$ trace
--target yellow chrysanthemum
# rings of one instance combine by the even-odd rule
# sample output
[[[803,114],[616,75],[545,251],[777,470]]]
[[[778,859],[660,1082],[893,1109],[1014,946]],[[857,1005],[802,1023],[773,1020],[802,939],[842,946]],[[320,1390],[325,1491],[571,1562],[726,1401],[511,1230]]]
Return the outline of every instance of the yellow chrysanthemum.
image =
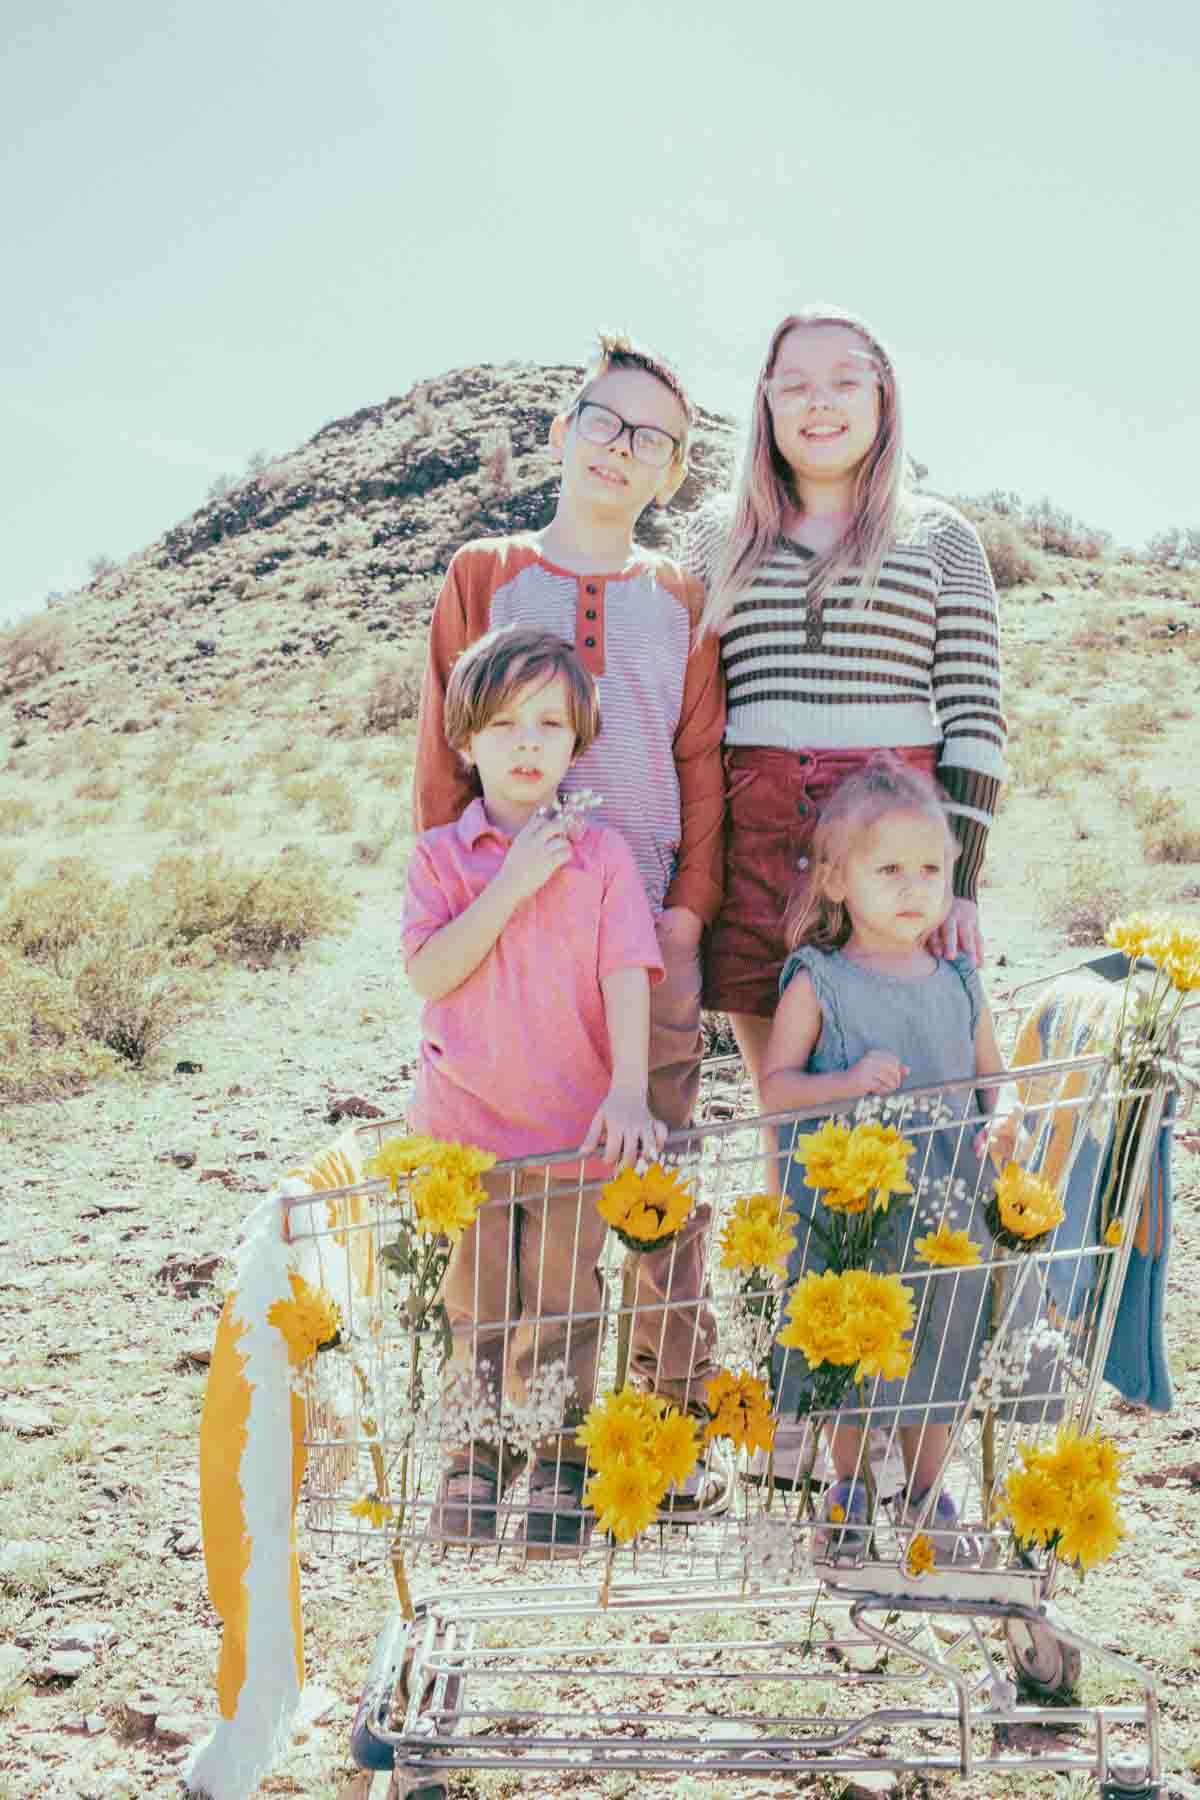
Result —
[[[423,1167],[430,1167],[442,1146],[439,1141],[427,1136],[416,1135],[409,1137],[388,1139],[366,1163],[366,1173],[373,1178],[388,1179],[395,1188],[401,1180]]]
[[[918,1577],[927,1574],[936,1567],[936,1554],[934,1546],[929,1537],[922,1533],[916,1533],[909,1543],[905,1560],[905,1566],[909,1576]]]
[[[1165,959],[1162,965],[1173,985],[1180,993],[1190,993],[1200,990],[1200,952],[1194,952],[1188,955],[1174,955]]]
[[[764,1194],[739,1198],[721,1234],[721,1268],[746,1271],[761,1269],[783,1275],[787,1273],[787,1259],[795,1244],[796,1236],[794,1229],[783,1221],[790,1218],[785,1203],[779,1197]]]
[[[577,1434],[578,1442],[587,1449],[592,1467],[599,1469],[621,1459],[632,1459],[639,1455],[645,1447],[646,1429],[644,1421],[629,1411],[611,1411],[600,1406],[593,1406]]]
[[[1104,1243],[1111,1247],[1118,1247],[1122,1241],[1123,1235],[1122,1224],[1120,1218],[1114,1218],[1109,1224],[1104,1234]]]
[[[944,1219],[939,1222],[936,1231],[916,1240],[914,1247],[918,1257],[929,1265],[941,1267],[974,1266],[980,1263],[980,1246],[970,1238],[967,1230],[951,1230]]]
[[[460,1175],[435,1168],[413,1180],[411,1194],[418,1233],[429,1236],[444,1236],[455,1242],[474,1223],[480,1206],[487,1198],[486,1191],[478,1182]]]
[[[279,1330],[285,1339],[289,1362],[293,1367],[303,1364],[322,1347],[336,1343],[341,1334],[342,1322],[340,1311],[332,1296],[323,1288],[315,1288],[300,1274],[293,1272],[288,1275],[293,1298],[277,1301],[268,1309],[267,1320]]]
[[[1062,1532],[1057,1549],[1061,1559],[1078,1564],[1081,1570],[1090,1569],[1113,1553],[1124,1534],[1124,1528],[1111,1493],[1105,1486],[1096,1483],[1083,1491],[1068,1509],[1062,1525]]]
[[[649,1454],[653,1463],[660,1471],[668,1487],[684,1482],[694,1469],[698,1460],[697,1421],[676,1409],[669,1409],[653,1431]]]
[[[952,1231],[944,1219],[940,1219],[936,1230],[917,1240],[913,1246],[920,1259],[936,1269],[973,1269],[979,1260],[979,1246],[967,1231]]]
[[[823,1363],[846,1364],[855,1361],[855,1351],[847,1332],[845,1296],[841,1277],[832,1270],[819,1274],[811,1273],[801,1278],[792,1293],[787,1306],[788,1321],[779,1334],[778,1341],[784,1347],[801,1349],[811,1368]]]
[[[374,1495],[360,1499],[351,1505],[349,1511],[351,1516],[364,1519],[375,1528],[386,1526],[392,1517],[393,1509],[389,1503],[379,1501]]]
[[[1105,935],[1106,944],[1135,960],[1144,954],[1156,930],[1156,920],[1144,914],[1132,914],[1127,917],[1110,922]]]
[[[705,1442],[720,1437],[729,1439],[736,1448],[768,1453],[774,1445],[775,1425],[767,1393],[762,1381],[753,1375],[723,1370],[706,1385],[705,1394],[710,1420],[704,1432]]]
[[[793,1149],[792,1160],[803,1169],[807,1184],[816,1191],[840,1186],[839,1174],[850,1137],[850,1129],[828,1119],[816,1132],[799,1138]]]
[[[851,1325],[857,1357],[853,1378],[858,1381],[877,1376],[887,1380],[898,1380],[910,1373],[912,1362],[912,1347],[899,1333],[893,1321],[880,1311],[858,1313],[853,1319]]]
[[[642,1174],[629,1168],[604,1185],[597,1203],[600,1216],[618,1233],[639,1243],[651,1243],[674,1234],[689,1218],[693,1203],[692,1193],[676,1172],[653,1162]]]
[[[840,1503],[834,1502],[829,1505],[827,1514],[829,1522],[836,1524],[844,1523],[846,1516],[844,1507]]]
[[[668,1485],[658,1469],[648,1462],[620,1459],[590,1478],[585,1493],[585,1502],[595,1510],[599,1527],[622,1543],[627,1543],[653,1522]]]
[[[1017,1537],[1026,1543],[1047,1544],[1058,1528],[1061,1509],[1061,1494],[1055,1483],[1040,1468],[1028,1467],[1012,1471],[1007,1478],[998,1512],[1000,1516],[1010,1519]]]
[[[1006,1231],[1019,1239],[1030,1240],[1042,1236],[1061,1223],[1064,1216],[1063,1207],[1053,1187],[1043,1179],[1022,1169],[1014,1162],[1005,1166],[996,1183],[996,1200],[1000,1222]]]

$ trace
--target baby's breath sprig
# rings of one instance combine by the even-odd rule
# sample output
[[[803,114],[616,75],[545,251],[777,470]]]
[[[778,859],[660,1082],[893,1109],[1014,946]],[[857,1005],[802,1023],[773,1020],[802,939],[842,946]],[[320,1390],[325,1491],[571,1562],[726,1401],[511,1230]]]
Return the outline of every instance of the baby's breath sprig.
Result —
[[[569,826],[582,823],[587,812],[597,809],[604,804],[603,797],[592,789],[578,789],[556,797],[555,801],[539,808],[539,816],[560,819]]]

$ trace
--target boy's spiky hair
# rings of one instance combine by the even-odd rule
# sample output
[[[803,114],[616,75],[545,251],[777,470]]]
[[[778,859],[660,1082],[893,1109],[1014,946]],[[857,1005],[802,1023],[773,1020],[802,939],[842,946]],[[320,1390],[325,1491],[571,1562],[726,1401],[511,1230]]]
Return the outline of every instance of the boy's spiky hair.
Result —
[[[681,454],[686,454],[687,439],[695,418],[693,406],[679,373],[670,362],[646,346],[638,343],[624,331],[602,332],[597,333],[597,348],[587,366],[583,381],[571,400],[567,410],[568,416],[572,415],[597,381],[611,370],[634,369],[650,374],[671,392],[679,404],[684,416],[685,425]]]

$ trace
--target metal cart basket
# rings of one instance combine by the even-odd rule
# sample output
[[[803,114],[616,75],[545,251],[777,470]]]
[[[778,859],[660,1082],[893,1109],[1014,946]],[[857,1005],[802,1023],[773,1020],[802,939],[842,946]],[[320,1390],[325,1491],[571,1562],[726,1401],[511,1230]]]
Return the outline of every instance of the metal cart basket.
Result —
[[[996,1173],[985,1155],[974,1187],[931,1193],[924,1175],[939,1132],[968,1144],[983,1125],[973,1078],[859,1107],[857,1118],[893,1126],[912,1147],[903,1228],[909,1245],[951,1201],[954,1223],[989,1246],[980,1267],[904,1261],[917,1339],[938,1358],[939,1318],[973,1312],[975,1350],[939,1375],[942,1407],[907,1399],[903,1383],[859,1379],[840,1395],[840,1423],[864,1428],[867,1529],[840,1536],[828,1514],[829,1450],[821,1405],[796,1401],[779,1335],[788,1289],[778,1272],[724,1266],[737,1201],[769,1187],[763,1132],[736,1056],[707,1061],[696,1128],[671,1138],[666,1157],[711,1215],[705,1275],[725,1369],[755,1374],[771,1402],[775,1442],[769,1455],[707,1441],[698,1503],[687,1510],[667,1496],[652,1523],[622,1544],[598,1529],[582,1498],[573,1539],[536,1558],[527,1539],[530,1467],[560,1450],[594,1394],[559,1395],[558,1427],[544,1415],[553,1380],[515,1400],[497,1436],[526,1425],[526,1447],[483,1535],[445,1529],[441,1479],[479,1408],[470,1330],[459,1327],[450,1364],[436,1323],[414,1318],[411,1271],[397,1251],[399,1194],[383,1180],[286,1200],[286,1226],[341,1307],[341,1343],[301,1371],[310,1459],[302,1504],[314,1546],[392,1566],[403,1602],[380,1637],[359,1708],[352,1751],[388,1795],[442,1796],[453,1771],[521,1768],[526,1777],[639,1771],[768,1784],[771,1777],[866,1770],[1084,1771],[1111,1795],[1160,1792],[1158,1713],[1153,1680],[1132,1662],[1075,1630],[1053,1603],[1064,1570],[1052,1546],[1020,1539],[1002,1506],[1007,1479],[1057,1443],[1090,1430],[1127,1266],[1161,1153],[1166,1084],[1125,1087],[1098,1043],[1103,1007],[1082,1008],[1071,1054],[1013,1069],[1022,1105],[1015,1161],[1056,1185],[1066,1217],[1032,1246],[1012,1247],[982,1231]],[[520,1318],[477,1320],[512,1352],[519,1333],[539,1387],[538,1341],[584,1325],[598,1335],[596,1389],[606,1394],[624,1382],[635,1323],[696,1304],[640,1297],[635,1259],[609,1234],[593,1301],[565,1314],[537,1311],[538,1282],[526,1271]],[[488,1208],[510,1212],[509,1256],[522,1210],[542,1208],[542,1243],[580,1235],[604,1183],[559,1156],[502,1164],[491,1172]],[[900,1447],[938,1414],[950,1427],[938,1477],[914,1512]],[[1121,1704],[1081,1705],[1074,1692],[1083,1656],[1103,1660],[1128,1692]],[[771,1120],[784,1157],[822,1117],[811,1111]],[[1036,1755],[1022,1726],[1077,1727]],[[405,1129],[386,1121],[358,1134],[366,1155]],[[353,1258],[375,1270],[368,1294],[346,1276]],[[958,1515],[949,1526],[932,1509],[942,1487]]]

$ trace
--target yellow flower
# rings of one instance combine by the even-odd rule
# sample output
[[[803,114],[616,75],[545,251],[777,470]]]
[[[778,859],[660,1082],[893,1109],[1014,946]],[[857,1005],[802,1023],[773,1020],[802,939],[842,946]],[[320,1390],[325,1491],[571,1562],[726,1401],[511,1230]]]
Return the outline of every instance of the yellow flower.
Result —
[[[1067,1510],[1058,1547],[1058,1555],[1064,1560],[1077,1563],[1081,1570],[1090,1569],[1113,1553],[1124,1534],[1124,1528],[1111,1493],[1103,1485],[1095,1484],[1083,1492]]]
[[[1088,1440],[1090,1446],[1094,1479],[1106,1486],[1115,1496],[1121,1469],[1124,1459],[1111,1441],[1098,1433]]]
[[[589,1479],[584,1501],[595,1510],[599,1527],[622,1543],[628,1542],[653,1521],[667,1486],[659,1470],[648,1462],[619,1459]]]
[[[1191,993],[1200,989],[1200,951],[1195,951],[1188,955],[1174,955],[1166,959],[1162,965],[1175,988],[1182,993]]]
[[[801,1278],[794,1289],[787,1305],[788,1322],[778,1335],[781,1346],[801,1349],[811,1368],[823,1363],[848,1364],[855,1360],[855,1352],[847,1331],[845,1296],[841,1276],[828,1270],[820,1274],[811,1273]]]
[[[389,1139],[366,1163],[366,1172],[369,1177],[387,1179],[395,1189],[400,1180],[420,1168],[430,1166],[441,1146],[438,1140],[425,1136]]]
[[[775,1426],[768,1395],[762,1381],[753,1375],[723,1370],[706,1385],[705,1393],[710,1419],[704,1434],[706,1442],[718,1437],[728,1438],[736,1448],[769,1452],[774,1444]]]
[[[899,1335],[895,1325],[882,1311],[859,1313],[852,1321],[855,1349],[858,1354],[853,1377],[857,1381],[876,1376],[889,1380],[899,1379],[909,1373],[912,1363],[912,1346]]]
[[[803,1168],[807,1184],[816,1191],[840,1186],[838,1176],[850,1137],[850,1129],[829,1119],[815,1132],[800,1139],[793,1149],[792,1160]]]
[[[762,1269],[786,1276],[788,1256],[795,1245],[796,1235],[794,1229],[782,1220],[789,1218],[785,1202],[777,1196],[762,1194],[738,1199],[721,1235],[722,1258],[720,1266],[725,1269],[742,1270]]]
[[[665,1403],[656,1397],[633,1389],[625,1388],[592,1405],[577,1435],[579,1443],[586,1448],[593,1468],[600,1469],[622,1459],[631,1460],[646,1459],[665,1410]]]
[[[911,1540],[908,1546],[905,1562],[906,1570],[910,1576],[918,1577],[927,1574],[936,1567],[936,1554],[932,1541],[924,1533],[917,1533]]]
[[[389,1503],[382,1502],[373,1495],[361,1499],[351,1505],[349,1511],[351,1516],[365,1519],[372,1527],[379,1528],[387,1525],[392,1516],[393,1508]]]
[[[1114,1218],[1110,1222],[1104,1234],[1104,1243],[1111,1247],[1118,1247],[1122,1241],[1123,1235],[1122,1224],[1120,1218]]]
[[[1027,1241],[1042,1236],[1058,1225],[1064,1217],[1063,1207],[1054,1189],[1042,1178],[1027,1172],[1014,1163],[1008,1163],[996,1182],[996,1200],[1000,1223],[1013,1236]]]
[[[835,1524],[840,1524],[844,1522],[846,1517],[845,1509],[841,1504],[834,1502],[828,1508],[828,1521]]]
[[[974,1266],[980,1262],[980,1246],[969,1238],[968,1232],[964,1230],[950,1230],[945,1219],[939,1222],[936,1232],[916,1240],[914,1247],[919,1257],[931,1266]]]
[[[1109,946],[1122,952],[1133,961],[1143,955],[1156,930],[1156,922],[1145,914],[1132,914],[1125,918],[1116,920],[1109,924],[1104,940]]]
[[[998,1509],[999,1516],[1011,1519],[1015,1534],[1024,1542],[1046,1544],[1059,1527],[1061,1496],[1054,1482],[1038,1467],[1027,1468],[1010,1472],[1006,1481],[1001,1503]]]
[[[445,1236],[456,1242],[475,1221],[480,1205],[487,1200],[486,1191],[478,1182],[435,1168],[413,1180],[410,1190],[418,1232],[427,1236]]]
[[[912,1186],[904,1177],[914,1145],[892,1127],[867,1122],[856,1125],[852,1130],[828,1121],[815,1133],[802,1139],[793,1149],[793,1160],[803,1167],[807,1184],[823,1195],[823,1203],[830,1212],[861,1213],[873,1204],[876,1210],[886,1211],[894,1194],[912,1194]]]
[[[1057,1430],[1054,1450],[1042,1453],[1039,1464],[1064,1495],[1068,1497],[1091,1485],[1097,1474],[1097,1439],[1080,1433],[1068,1425]]]
[[[674,1171],[654,1162],[641,1174],[629,1168],[604,1185],[597,1206],[600,1216],[621,1236],[637,1245],[655,1243],[674,1234],[690,1216],[693,1202],[691,1191]]]
[[[649,1453],[651,1461],[659,1470],[668,1486],[683,1483],[692,1472],[698,1459],[697,1424],[694,1419],[673,1408],[665,1413],[653,1433]]]
[[[278,1300],[268,1309],[267,1320],[279,1330],[285,1339],[289,1362],[293,1367],[303,1364],[321,1348],[338,1342],[342,1328],[341,1313],[331,1295],[323,1288],[314,1288],[299,1273],[291,1272],[288,1279],[293,1297],[289,1300]]]

